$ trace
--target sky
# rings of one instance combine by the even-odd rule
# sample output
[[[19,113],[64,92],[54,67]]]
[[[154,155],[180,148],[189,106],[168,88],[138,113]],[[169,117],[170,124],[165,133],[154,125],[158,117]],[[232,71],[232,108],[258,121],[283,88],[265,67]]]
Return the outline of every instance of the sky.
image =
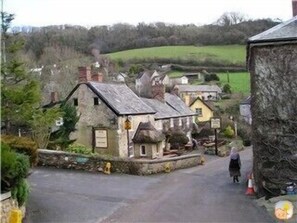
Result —
[[[127,23],[132,25],[136,25],[141,22],[147,23],[162,22],[169,24],[193,24],[197,25],[210,24],[216,21],[224,12],[238,12],[250,19],[259,19],[264,18],[279,19],[286,21],[292,17],[292,0],[2,0],[2,10],[6,12],[15,14],[15,18],[11,26],[21,26],[25,25],[32,26],[63,25],[61,24],[80,25],[88,27],[104,25],[112,25],[118,23]]]

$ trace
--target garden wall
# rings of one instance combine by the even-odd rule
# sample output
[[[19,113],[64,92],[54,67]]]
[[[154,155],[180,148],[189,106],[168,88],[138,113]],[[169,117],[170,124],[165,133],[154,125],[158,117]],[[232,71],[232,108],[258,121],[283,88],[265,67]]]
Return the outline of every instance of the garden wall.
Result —
[[[128,174],[139,175],[148,175],[168,171],[185,168],[197,166],[201,163],[201,154],[196,154],[186,155],[175,157],[158,159],[154,160],[143,160],[123,158],[104,158],[93,155],[88,156],[79,154],[63,152],[64,151],[42,150],[38,150],[38,166],[52,166],[58,168],[69,169],[84,170],[94,172],[102,171],[104,168],[107,162],[111,162],[111,172],[115,172]]]
[[[21,210],[19,209],[17,201],[11,197],[11,193],[10,192],[6,192],[8,193],[1,194],[0,203],[1,211],[0,220],[1,218],[1,223],[8,223],[9,221],[10,215],[12,210],[17,210],[22,212],[22,214],[21,218],[25,216],[25,206],[22,207]]]

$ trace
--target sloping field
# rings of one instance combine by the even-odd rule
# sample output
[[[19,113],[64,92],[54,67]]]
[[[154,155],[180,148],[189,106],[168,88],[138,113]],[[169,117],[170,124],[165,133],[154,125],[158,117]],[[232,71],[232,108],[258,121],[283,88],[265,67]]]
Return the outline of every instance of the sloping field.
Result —
[[[107,54],[112,59],[121,59],[124,61],[134,59],[162,58],[166,59],[170,58],[174,59],[189,60],[198,60],[202,61],[207,59],[214,60],[227,61],[230,63],[245,63],[246,55],[246,49],[244,45],[224,45],[222,46],[203,46],[199,47],[195,46],[167,46],[148,48],[136,49]]]

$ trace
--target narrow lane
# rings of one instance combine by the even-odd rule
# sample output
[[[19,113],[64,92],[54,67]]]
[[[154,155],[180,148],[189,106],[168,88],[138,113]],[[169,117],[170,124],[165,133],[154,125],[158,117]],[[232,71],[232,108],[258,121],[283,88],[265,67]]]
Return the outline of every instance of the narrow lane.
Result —
[[[70,170],[62,170],[51,168],[36,168],[29,178],[31,186],[31,192],[27,208],[27,216],[24,223],[62,222],[67,223],[81,222],[85,223],[114,222],[239,222],[273,222],[272,218],[261,208],[256,205],[253,199],[245,195],[246,183],[244,179],[238,184],[234,184],[228,174],[228,158],[222,158],[212,159],[203,166],[175,171],[169,174],[161,174],[149,176],[137,176],[116,174],[106,175],[99,173],[92,173]],[[243,177],[251,168],[251,162],[252,152],[250,149],[240,153],[243,165]]]

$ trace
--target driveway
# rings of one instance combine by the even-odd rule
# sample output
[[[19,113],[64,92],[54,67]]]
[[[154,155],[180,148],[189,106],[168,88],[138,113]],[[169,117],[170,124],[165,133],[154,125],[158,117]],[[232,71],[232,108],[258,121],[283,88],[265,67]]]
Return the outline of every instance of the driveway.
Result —
[[[62,222],[181,222],[274,222],[263,208],[257,206],[254,199],[245,195],[246,183],[245,178],[238,184],[234,184],[229,176],[227,170],[228,162],[228,158],[209,159],[205,165],[192,168],[175,171],[169,174],[161,174],[150,176],[136,176],[115,174],[107,175],[100,173],[91,173],[67,170],[60,170],[49,168],[37,168],[29,178],[31,185],[31,193],[27,209],[27,215],[25,223]],[[240,153],[243,165],[242,174],[246,175],[251,168],[252,160],[252,150],[248,149]]]

